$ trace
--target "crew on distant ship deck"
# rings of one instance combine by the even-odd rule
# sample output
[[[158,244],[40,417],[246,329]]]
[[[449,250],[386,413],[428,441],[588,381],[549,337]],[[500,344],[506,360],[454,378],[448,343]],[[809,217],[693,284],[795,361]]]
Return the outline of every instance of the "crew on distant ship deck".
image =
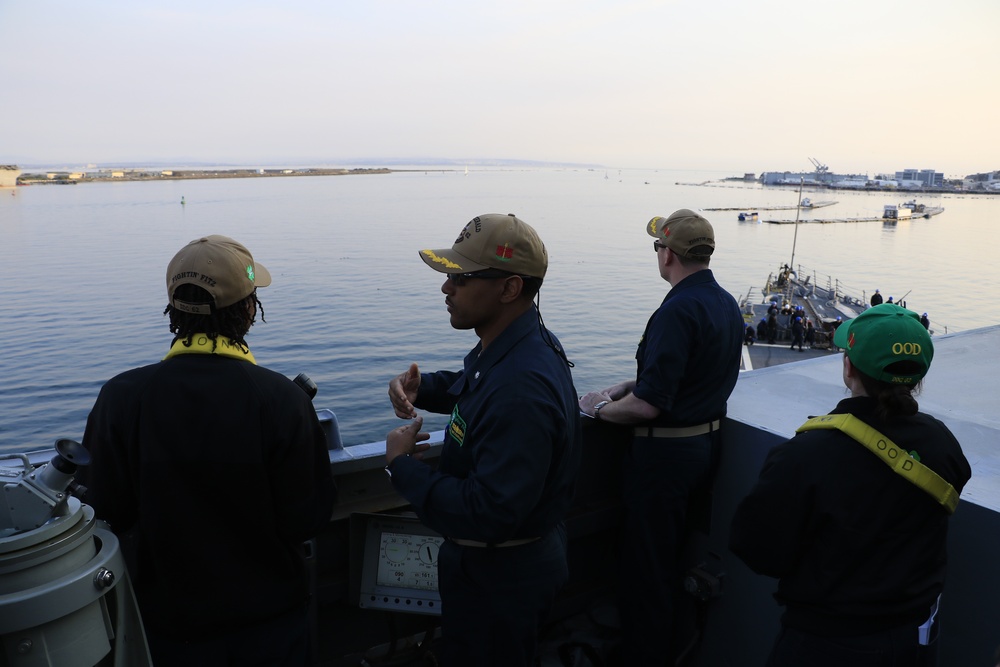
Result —
[[[791,329],[794,327],[794,323],[796,318],[800,318],[804,322],[806,315],[806,313],[802,305],[796,305],[790,315],[788,325]]]
[[[880,292],[877,288],[874,293],[870,299],[870,305],[873,307],[883,303],[883,298]],[[890,299],[891,302],[891,296]]]
[[[802,317],[795,317],[791,328],[793,337],[790,349],[794,349],[796,345],[799,347],[799,351],[803,352],[803,337],[805,328],[802,323]]]
[[[782,267],[779,273],[778,282],[778,287],[783,287],[789,282],[792,272],[789,266],[786,264],[782,266]]]

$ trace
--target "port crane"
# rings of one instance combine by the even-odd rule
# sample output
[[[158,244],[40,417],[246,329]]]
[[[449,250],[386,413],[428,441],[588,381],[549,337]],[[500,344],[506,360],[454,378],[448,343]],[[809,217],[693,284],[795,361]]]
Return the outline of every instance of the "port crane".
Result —
[[[808,158],[815,168],[818,175],[819,174],[826,173],[828,170],[828,166],[820,162],[813,157]]]

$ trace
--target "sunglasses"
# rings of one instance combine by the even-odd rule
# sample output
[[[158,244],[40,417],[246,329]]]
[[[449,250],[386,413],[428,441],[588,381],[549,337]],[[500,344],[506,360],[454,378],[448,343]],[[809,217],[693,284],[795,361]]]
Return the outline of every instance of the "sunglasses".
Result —
[[[658,252],[661,249],[666,249],[669,247],[665,244],[664,244],[657,240],[653,241],[654,252]]]
[[[469,279],[494,279],[511,277],[516,274],[500,270],[493,269],[481,270],[483,271],[460,273],[450,273],[446,274],[447,278],[454,286],[459,287],[464,286]]]

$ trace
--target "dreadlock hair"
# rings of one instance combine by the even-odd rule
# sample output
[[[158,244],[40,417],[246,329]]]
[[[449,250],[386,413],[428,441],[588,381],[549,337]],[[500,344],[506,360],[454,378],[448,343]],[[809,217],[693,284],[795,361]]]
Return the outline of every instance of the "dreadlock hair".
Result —
[[[251,316],[251,306],[256,306],[256,312],[260,314],[261,321],[265,321],[263,307],[254,290],[250,295],[231,305],[217,310],[213,305],[211,314],[205,315],[189,313],[175,308],[168,304],[163,313],[170,316],[170,332],[175,335],[173,343],[184,338],[184,346],[191,347],[194,334],[204,334],[213,341],[212,348],[215,352],[218,336],[224,336],[241,346],[245,352],[250,351],[244,337],[255,322],[255,317]],[[211,295],[198,285],[185,284],[177,287],[174,294],[177,298],[190,303],[201,304],[214,304]]]
[[[876,416],[881,420],[885,421],[893,417],[916,415],[919,407],[914,395],[919,393],[922,386],[922,379],[912,384],[896,384],[878,380],[854,368],[866,393],[877,400]],[[914,361],[904,360],[888,365],[884,371],[900,375],[910,375],[918,373],[920,366]]]

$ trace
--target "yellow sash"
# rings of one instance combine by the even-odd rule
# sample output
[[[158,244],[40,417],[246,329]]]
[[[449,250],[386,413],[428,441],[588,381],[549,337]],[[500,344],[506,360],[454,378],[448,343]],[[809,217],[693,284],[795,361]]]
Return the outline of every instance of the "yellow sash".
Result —
[[[798,428],[796,432],[819,429],[834,429],[839,430],[859,442],[882,459],[892,470],[930,495],[950,513],[954,513],[959,501],[959,495],[953,486],[928,467],[920,462],[881,433],[861,420],[849,414],[834,414],[814,417]]]
[[[185,345],[186,337],[175,341],[171,347],[164,360],[183,354],[210,354],[248,361],[256,365],[255,358],[249,350],[225,336],[217,336],[215,348],[213,351],[213,341],[205,334],[195,334],[192,338],[192,342],[190,346]]]

